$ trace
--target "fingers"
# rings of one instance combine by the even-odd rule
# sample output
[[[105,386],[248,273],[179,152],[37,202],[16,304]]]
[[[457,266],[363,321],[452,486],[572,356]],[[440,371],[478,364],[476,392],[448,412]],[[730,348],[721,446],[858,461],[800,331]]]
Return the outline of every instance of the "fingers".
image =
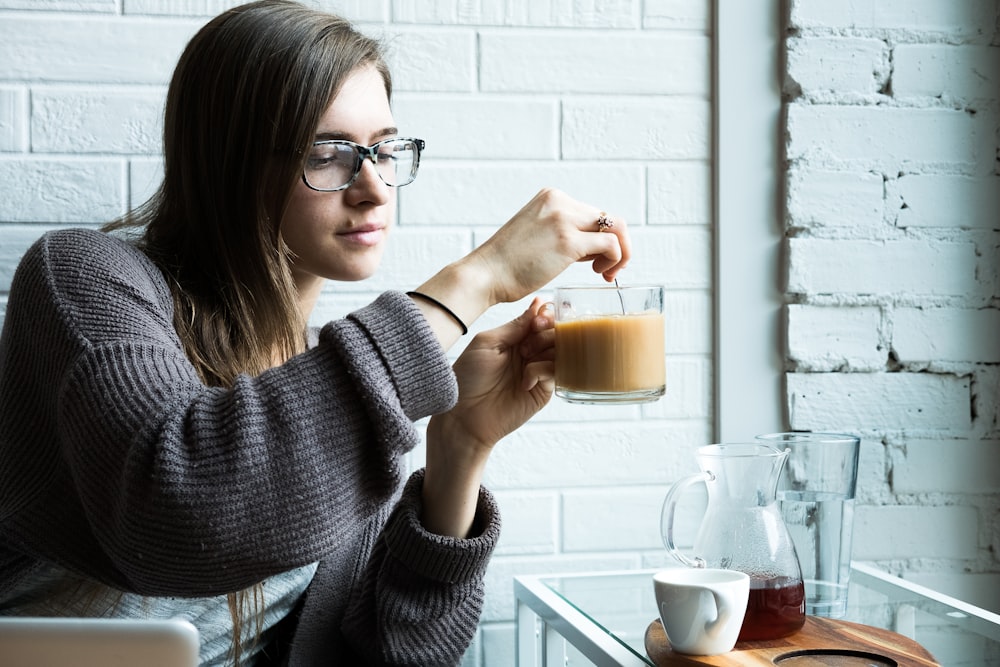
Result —
[[[554,390],[554,361],[550,360],[544,361],[537,361],[525,364],[522,375],[521,385],[523,390],[530,391],[540,386],[541,389],[551,394]]]
[[[609,283],[628,263],[632,256],[632,245],[627,223],[620,217],[577,201],[565,193],[551,188],[547,188],[540,191],[531,202],[536,206],[543,224],[550,225],[560,217],[582,233],[583,252],[577,252],[576,261],[593,261],[593,270],[603,275]],[[552,214],[557,216],[544,223],[546,215]]]
[[[600,274],[609,282],[613,281],[620,271],[625,268],[632,256],[632,245],[626,222],[600,211],[597,221],[594,225],[596,231],[589,233],[590,242],[596,245],[598,249],[585,259],[593,259],[592,267],[595,272]],[[592,231],[586,228],[582,231]]]

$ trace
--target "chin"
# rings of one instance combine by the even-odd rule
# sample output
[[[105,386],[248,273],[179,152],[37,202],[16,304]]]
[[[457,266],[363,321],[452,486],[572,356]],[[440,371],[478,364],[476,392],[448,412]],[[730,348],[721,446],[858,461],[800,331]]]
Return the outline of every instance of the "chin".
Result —
[[[325,276],[328,279],[343,282],[359,282],[370,278],[376,274],[380,265],[377,263],[371,266],[360,266],[356,265],[348,266],[341,266],[330,272]]]

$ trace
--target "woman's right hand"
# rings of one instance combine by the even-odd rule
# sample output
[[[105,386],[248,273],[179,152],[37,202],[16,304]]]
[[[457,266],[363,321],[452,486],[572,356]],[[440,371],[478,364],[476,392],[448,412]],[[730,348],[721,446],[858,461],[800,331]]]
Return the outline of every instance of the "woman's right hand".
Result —
[[[471,253],[465,261],[485,272],[492,288],[491,303],[514,302],[543,287],[573,263],[591,260],[594,272],[602,275],[610,283],[631,258],[631,247],[626,222],[608,215],[614,226],[602,231],[597,222],[603,212],[590,205],[579,202],[559,190],[543,189],[537,194],[487,241]]]
[[[555,189],[542,189],[489,239],[465,257],[443,269],[416,289],[448,307],[455,317],[424,299],[415,300],[444,347],[449,348],[462,332],[455,318],[469,325],[490,307],[498,303],[514,302],[542,288],[575,262],[590,261],[594,270],[610,283],[631,259],[631,245],[626,223],[590,205],[582,203]],[[613,225],[602,230],[597,223],[603,213]]]

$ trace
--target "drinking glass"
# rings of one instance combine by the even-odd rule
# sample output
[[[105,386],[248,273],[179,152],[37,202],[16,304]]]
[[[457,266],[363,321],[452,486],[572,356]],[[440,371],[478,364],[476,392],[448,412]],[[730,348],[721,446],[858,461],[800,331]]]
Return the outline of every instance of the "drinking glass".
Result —
[[[570,403],[642,403],[656,401],[665,393],[665,338],[663,309],[664,291],[662,286],[643,285],[639,286],[557,287],[553,306],[555,317],[555,394]]]
[[[758,440],[789,451],[789,456],[778,482],[777,495],[783,519],[791,534],[799,560],[805,585],[807,614],[840,619],[846,614],[851,553],[854,509],[860,441],[856,436],[832,433],[786,432],[756,436]]]

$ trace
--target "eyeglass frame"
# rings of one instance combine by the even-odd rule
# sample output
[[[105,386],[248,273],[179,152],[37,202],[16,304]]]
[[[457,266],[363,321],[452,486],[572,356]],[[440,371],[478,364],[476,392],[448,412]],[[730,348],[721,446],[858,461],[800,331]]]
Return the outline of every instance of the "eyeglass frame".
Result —
[[[316,187],[309,182],[306,176],[306,168],[304,164],[301,176],[304,183],[309,189],[320,192],[335,192],[345,190],[351,186],[357,179],[365,161],[371,159],[376,168],[375,170],[382,182],[389,187],[402,187],[411,183],[416,179],[416,172],[410,181],[402,185],[390,184],[385,181],[377,166],[378,148],[387,143],[401,141],[413,142],[415,149],[415,155],[411,169],[414,173],[419,169],[420,157],[422,152],[426,145],[424,140],[413,137],[392,137],[377,142],[368,147],[348,140],[341,140],[337,139],[317,141],[310,144],[310,148],[321,145],[332,144],[350,145],[357,151],[357,160],[351,177],[347,183],[336,188],[326,189]]]

